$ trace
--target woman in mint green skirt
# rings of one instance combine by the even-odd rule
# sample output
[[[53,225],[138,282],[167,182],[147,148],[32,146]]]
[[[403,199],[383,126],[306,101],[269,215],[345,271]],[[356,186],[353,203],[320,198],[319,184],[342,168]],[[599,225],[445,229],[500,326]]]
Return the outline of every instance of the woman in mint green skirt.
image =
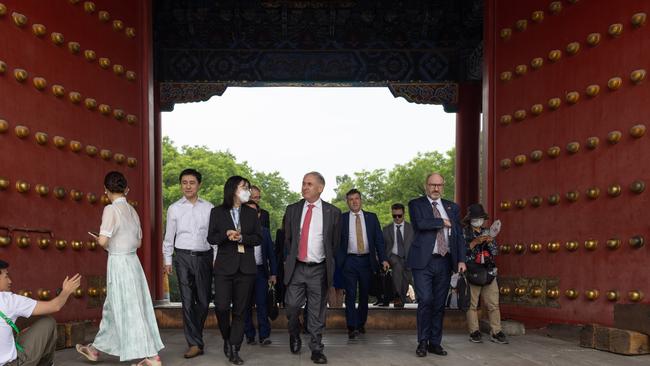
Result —
[[[76,346],[77,351],[91,361],[97,361],[100,352],[119,357],[121,361],[142,359],[137,366],[158,366],[162,365],[158,352],[164,347],[160,337],[147,282],[136,252],[141,245],[142,233],[137,212],[126,200],[128,190],[126,178],[120,172],[109,172],[104,179],[105,193],[112,203],[104,208],[98,242],[108,252],[107,277],[107,294],[103,309],[99,332],[92,344]]]

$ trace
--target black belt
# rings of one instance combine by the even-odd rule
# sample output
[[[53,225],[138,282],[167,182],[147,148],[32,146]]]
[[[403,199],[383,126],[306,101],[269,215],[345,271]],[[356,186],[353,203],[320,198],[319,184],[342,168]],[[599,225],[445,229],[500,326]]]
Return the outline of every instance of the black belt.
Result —
[[[444,255],[444,256],[437,253],[434,253],[432,256],[435,258],[443,258],[448,256],[450,254],[448,253]]]
[[[175,252],[180,253],[187,254],[193,256],[203,256],[212,255],[213,251],[212,249],[205,251],[193,251],[184,249],[176,248],[175,247]]]
[[[369,253],[364,254],[348,253],[347,254],[348,256],[363,257],[369,256]]]
[[[298,263],[300,263],[308,267],[311,267],[321,265],[325,263],[324,261],[322,262],[303,262],[298,260]]]

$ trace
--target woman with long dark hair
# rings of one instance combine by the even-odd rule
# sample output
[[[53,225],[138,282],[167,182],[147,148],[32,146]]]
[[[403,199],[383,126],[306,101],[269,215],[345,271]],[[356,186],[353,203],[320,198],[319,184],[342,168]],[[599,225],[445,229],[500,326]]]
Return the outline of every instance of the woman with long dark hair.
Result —
[[[244,205],[250,198],[250,184],[248,180],[240,176],[232,176],[225,182],[223,204],[212,209],[210,217],[208,240],[210,244],[219,246],[214,266],[215,308],[221,333],[224,340],[224,353],[231,363],[240,365],[244,363],[239,354],[244,335],[244,315],[251,298],[257,269],[254,256],[254,248],[262,242],[261,226],[257,216],[256,210]],[[231,310],[232,303],[232,317],[230,316]]]

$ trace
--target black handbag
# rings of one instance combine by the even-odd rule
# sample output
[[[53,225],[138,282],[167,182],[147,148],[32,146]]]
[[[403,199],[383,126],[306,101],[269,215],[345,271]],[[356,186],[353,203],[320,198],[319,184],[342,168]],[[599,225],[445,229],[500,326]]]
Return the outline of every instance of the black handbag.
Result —
[[[276,293],[275,286],[269,284],[269,288],[267,294],[267,314],[270,320],[272,321],[278,318],[279,314],[279,307],[277,298]]]
[[[470,262],[466,264],[467,270],[467,279],[471,284],[479,286],[484,286],[490,284],[494,280],[495,276],[492,274],[490,272],[486,266],[482,264]]]
[[[471,297],[470,287],[465,273],[460,273],[458,279],[456,288],[457,292],[457,303],[459,310],[463,311],[467,311],[470,307]]]

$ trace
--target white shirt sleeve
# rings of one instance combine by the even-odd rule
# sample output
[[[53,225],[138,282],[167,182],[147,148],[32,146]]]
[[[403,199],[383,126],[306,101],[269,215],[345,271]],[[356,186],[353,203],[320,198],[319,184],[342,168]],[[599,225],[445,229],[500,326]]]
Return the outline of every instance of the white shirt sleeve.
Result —
[[[37,301],[33,299],[15,294],[12,294],[10,299],[11,303],[10,307],[12,310],[11,314],[6,314],[14,321],[19,317],[29,318],[32,314],[35,308]]]
[[[172,256],[174,248],[174,239],[176,234],[177,226],[177,222],[176,218],[174,214],[174,207],[173,205],[168,208],[166,226],[164,239],[162,245],[162,249],[164,261],[164,265],[172,265]]]
[[[117,216],[114,208],[112,205],[108,205],[103,209],[102,221],[99,234],[111,238],[116,226]]]

